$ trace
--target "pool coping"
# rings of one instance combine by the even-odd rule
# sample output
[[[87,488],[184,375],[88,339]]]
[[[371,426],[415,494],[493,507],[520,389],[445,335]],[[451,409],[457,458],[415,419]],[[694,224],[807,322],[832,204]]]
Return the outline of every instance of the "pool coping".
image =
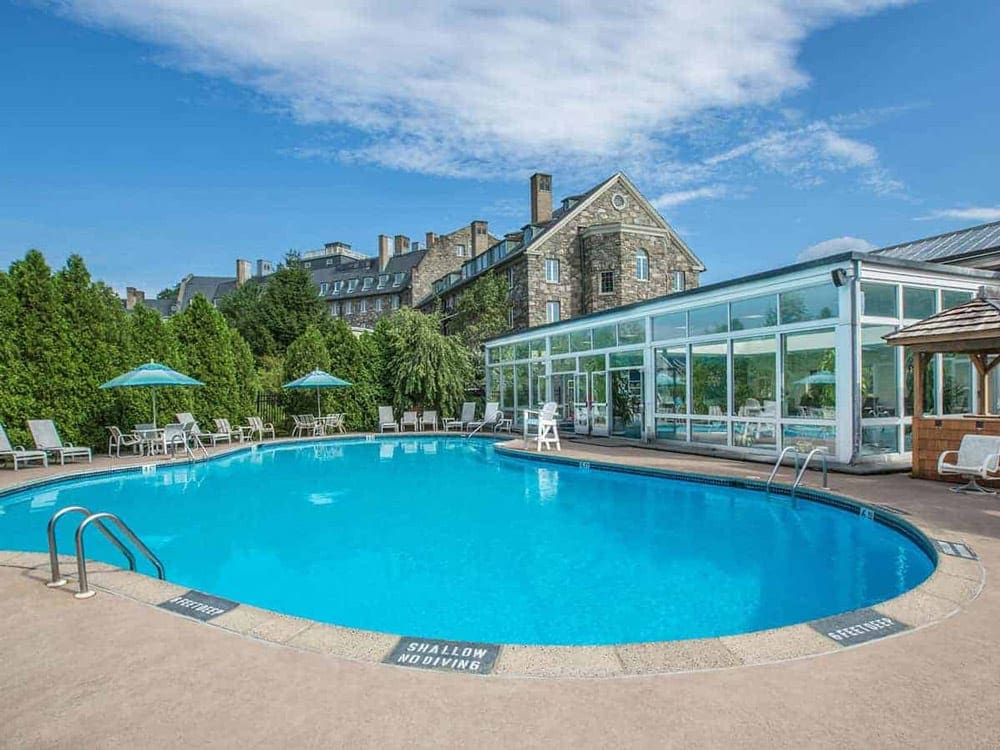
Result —
[[[741,634],[697,639],[591,646],[548,646],[501,644],[491,675],[499,677],[560,678],[569,677],[608,678],[730,669],[813,657],[871,645],[885,638],[902,637],[953,617],[980,595],[985,583],[985,570],[979,561],[939,554],[931,540],[955,536],[944,530],[906,520],[886,508],[831,490],[809,488],[798,488],[794,497],[829,504],[892,527],[918,543],[936,564],[926,581],[897,597],[847,615],[877,615],[905,625],[906,629],[859,643],[844,643],[818,631],[815,621]],[[180,618],[265,642],[362,662],[383,662],[401,640],[401,635],[343,627],[297,617],[241,603],[233,609],[204,622],[175,614]],[[610,460],[595,461],[525,450],[519,440],[487,435],[475,437],[493,442],[498,455],[520,461],[546,462],[619,473],[627,473],[758,490],[765,489],[766,481],[627,464]],[[189,588],[96,561],[87,561],[91,588],[156,608],[164,602],[187,593]],[[97,476],[143,471],[143,465],[84,470],[73,467],[54,476],[21,482],[0,491],[0,505],[7,496],[26,489]],[[345,440],[409,440],[459,435],[437,431],[403,435],[358,433],[327,437],[268,441],[262,445],[327,443]],[[48,554],[34,552],[0,551],[0,565],[30,568],[48,579]],[[189,462],[200,464],[256,450],[257,444],[235,446]],[[75,578],[75,557],[60,555],[65,578]],[[791,486],[777,482],[772,485],[772,495],[791,496]],[[412,667],[384,664],[398,670]],[[72,585],[60,590],[69,595]]]

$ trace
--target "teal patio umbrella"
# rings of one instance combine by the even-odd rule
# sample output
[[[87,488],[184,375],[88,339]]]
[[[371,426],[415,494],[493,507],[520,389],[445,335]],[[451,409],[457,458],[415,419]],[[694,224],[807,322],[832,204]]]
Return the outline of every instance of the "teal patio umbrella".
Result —
[[[128,387],[149,387],[153,389],[152,396],[153,423],[155,428],[157,419],[156,406],[156,387],[187,386],[204,386],[202,382],[174,370],[162,364],[151,361],[98,386],[102,389]]]
[[[811,373],[807,376],[795,381],[796,384],[811,385],[831,385],[836,383],[836,377],[834,373],[826,370],[819,370]]]
[[[349,387],[353,384],[323,371],[317,369],[295,380],[283,385],[284,388],[295,389],[315,389],[317,400],[317,417],[321,417],[320,393],[320,389]]]

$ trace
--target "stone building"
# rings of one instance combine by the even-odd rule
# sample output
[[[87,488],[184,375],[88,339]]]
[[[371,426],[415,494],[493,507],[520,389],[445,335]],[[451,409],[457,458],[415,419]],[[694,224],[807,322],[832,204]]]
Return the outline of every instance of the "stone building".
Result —
[[[537,173],[530,178],[531,222],[470,258],[457,269],[436,279],[427,296],[417,298],[417,306],[425,312],[440,304],[446,313],[454,309],[458,296],[488,270],[506,275],[512,300],[511,327],[516,330],[572,318],[697,287],[703,264],[625,174],[619,172],[582,194],[563,199],[560,206],[553,211],[552,176]]]

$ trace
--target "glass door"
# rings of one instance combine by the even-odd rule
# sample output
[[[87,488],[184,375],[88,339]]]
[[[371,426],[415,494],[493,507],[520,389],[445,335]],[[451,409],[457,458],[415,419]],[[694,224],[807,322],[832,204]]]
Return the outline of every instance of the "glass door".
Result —
[[[609,436],[609,416],[607,391],[608,387],[608,374],[604,371],[590,372],[590,412],[591,434],[597,436]]]
[[[616,370],[611,372],[611,410],[610,423],[612,435],[632,439],[641,439],[644,425],[644,374],[642,369],[635,369]]]
[[[574,432],[577,434],[589,434],[590,429],[588,397],[589,399],[589,378],[587,373],[580,373],[575,376],[575,387],[573,391],[574,405],[573,411],[574,419]]]

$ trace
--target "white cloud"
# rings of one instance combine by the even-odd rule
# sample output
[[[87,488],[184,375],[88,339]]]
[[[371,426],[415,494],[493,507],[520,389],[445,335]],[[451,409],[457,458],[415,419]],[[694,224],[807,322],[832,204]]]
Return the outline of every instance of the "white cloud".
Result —
[[[395,0],[130,0],[35,0],[86,23],[121,31],[159,44],[169,64],[230,80],[276,101],[301,122],[347,129],[347,144],[331,148],[305,147],[299,155],[355,160],[424,173],[482,177],[510,171],[510,164],[530,164],[551,169],[594,163],[609,165],[659,149],[692,118],[707,112],[768,105],[808,84],[808,77],[795,63],[804,39],[818,28],[901,4],[908,0],[816,0],[794,3],[783,0],[701,0],[651,0],[641,3],[514,0],[489,6],[485,0],[443,0],[435,4]],[[831,126],[802,130],[826,163],[875,170],[878,156],[870,145],[843,137]],[[753,145],[752,153],[761,163],[787,168],[804,153],[796,138],[779,136]]]
[[[689,202],[696,200],[716,198],[725,195],[725,189],[720,186],[704,186],[698,188],[668,192],[661,195],[652,201],[653,205],[660,210],[664,210]]]
[[[874,245],[866,240],[854,237],[844,236],[823,241],[808,247],[799,253],[797,260],[801,262],[846,252],[868,252],[875,249]]]
[[[978,207],[970,207],[936,210],[925,216],[917,217],[917,220],[929,220],[942,218],[981,222],[985,223],[988,222],[1000,221],[1000,206],[980,206]]]

